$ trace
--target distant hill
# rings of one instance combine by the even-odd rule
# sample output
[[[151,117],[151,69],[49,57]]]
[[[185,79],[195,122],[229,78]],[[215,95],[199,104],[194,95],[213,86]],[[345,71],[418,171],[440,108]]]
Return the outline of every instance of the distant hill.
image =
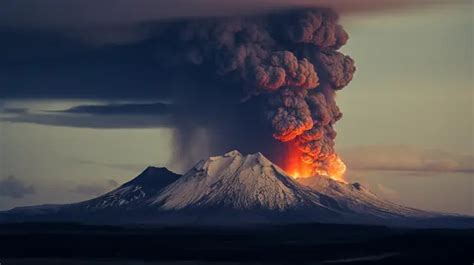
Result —
[[[144,223],[174,225],[242,225],[256,223],[343,223],[378,224],[402,226],[461,227],[474,227],[474,218],[467,216],[448,215],[409,208],[381,199],[358,183],[348,184],[323,176],[294,180],[260,153],[243,155],[237,151],[232,151],[220,156],[211,157],[198,163],[184,175],[176,174],[165,168],[149,167],[134,179],[114,190],[96,198],[78,203],[59,205],[45,205],[15,208],[0,214],[0,221],[6,222],[43,221],[66,221],[113,224],[120,223]]]

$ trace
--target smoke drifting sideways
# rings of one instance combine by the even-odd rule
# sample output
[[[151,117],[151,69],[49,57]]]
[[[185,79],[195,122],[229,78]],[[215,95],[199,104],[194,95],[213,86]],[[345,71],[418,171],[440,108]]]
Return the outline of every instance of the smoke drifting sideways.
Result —
[[[336,134],[333,126],[343,116],[335,101],[335,93],[350,82],[355,71],[354,60],[338,51],[348,41],[348,35],[338,21],[338,15],[330,9],[316,9],[294,10],[257,16],[222,18],[208,18],[166,23],[159,25],[153,38],[156,49],[155,57],[161,71],[169,73],[165,77],[185,84],[183,89],[178,88],[173,91],[173,102],[187,107],[177,111],[175,119],[177,151],[175,155],[177,160],[184,161],[196,146],[202,147],[202,138],[197,135],[204,130],[207,136],[208,152],[215,154],[237,148],[243,152],[261,152],[278,164],[283,165],[285,157],[284,153],[287,146],[297,146],[301,154],[301,161],[311,166],[314,173],[330,172],[330,163],[340,161],[334,149]]]

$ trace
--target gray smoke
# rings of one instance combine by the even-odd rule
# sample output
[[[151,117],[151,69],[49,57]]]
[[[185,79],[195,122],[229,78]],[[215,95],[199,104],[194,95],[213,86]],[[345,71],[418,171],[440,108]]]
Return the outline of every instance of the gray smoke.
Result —
[[[351,80],[355,70],[354,61],[337,50],[348,41],[348,35],[339,23],[337,13],[327,9],[314,9],[310,10],[292,10],[287,12],[250,17],[204,19],[184,21],[161,25],[155,40],[157,44],[156,58],[162,68],[173,72],[174,78],[186,78],[193,77],[195,88],[182,91],[182,98],[193,103],[192,118],[178,119],[184,124],[178,125],[178,136],[181,149],[178,155],[182,157],[187,145],[193,145],[192,137],[196,128],[208,128],[211,136],[211,143],[224,148],[244,148],[250,145],[260,151],[275,152],[274,141],[266,139],[272,137],[282,143],[295,141],[303,154],[301,158],[304,162],[311,164],[316,172],[324,171],[329,161],[337,157],[334,150],[335,131],[333,125],[343,116],[335,102],[335,91],[344,88]]]

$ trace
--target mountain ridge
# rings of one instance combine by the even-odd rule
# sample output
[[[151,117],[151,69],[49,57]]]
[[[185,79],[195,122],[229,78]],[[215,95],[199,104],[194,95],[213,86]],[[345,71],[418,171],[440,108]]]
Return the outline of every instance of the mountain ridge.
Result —
[[[149,166],[140,174],[135,178],[125,183],[112,191],[98,197],[79,203],[80,204],[85,204],[87,209],[92,209],[96,210],[101,208],[126,206],[127,208],[135,207],[139,204],[145,202],[150,196],[154,196],[159,193],[162,189],[182,176],[171,171],[164,167],[155,167]]]
[[[457,225],[474,227],[474,218],[442,214],[405,207],[379,198],[359,183],[346,184],[324,176],[317,176],[301,179],[294,179],[260,153],[244,155],[235,150],[220,156],[214,156],[200,161],[183,175],[174,173],[165,168],[148,167],[140,175],[108,193],[86,201],[61,205],[50,205],[16,208],[0,214],[0,221],[71,221],[91,223],[141,223],[171,225],[239,225],[255,223],[346,223],[421,226],[436,226]]]
[[[283,170],[273,164],[260,153],[251,154],[244,156],[235,150],[218,157],[211,157],[206,160],[202,160],[178,180],[165,189],[156,200],[155,203],[163,202],[164,209],[179,209],[185,206],[199,206],[199,204],[217,204],[222,203],[236,209],[248,209],[254,207],[261,207],[281,211],[295,205],[297,201],[310,200],[317,200],[317,198],[304,198],[315,194],[309,195],[299,188],[297,183],[286,175]],[[187,196],[187,191],[192,191],[191,197]]]

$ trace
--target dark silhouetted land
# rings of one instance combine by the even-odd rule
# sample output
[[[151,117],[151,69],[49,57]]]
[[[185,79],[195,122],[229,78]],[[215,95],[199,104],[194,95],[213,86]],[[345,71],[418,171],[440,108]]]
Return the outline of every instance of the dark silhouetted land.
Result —
[[[310,224],[275,226],[259,226],[232,228],[216,227],[163,227],[141,226],[90,226],[68,223],[25,223],[21,224],[0,224],[0,262],[5,265],[16,264],[167,264],[227,264],[378,264],[471,264],[474,259],[474,230],[436,229],[408,229],[377,226]]]

